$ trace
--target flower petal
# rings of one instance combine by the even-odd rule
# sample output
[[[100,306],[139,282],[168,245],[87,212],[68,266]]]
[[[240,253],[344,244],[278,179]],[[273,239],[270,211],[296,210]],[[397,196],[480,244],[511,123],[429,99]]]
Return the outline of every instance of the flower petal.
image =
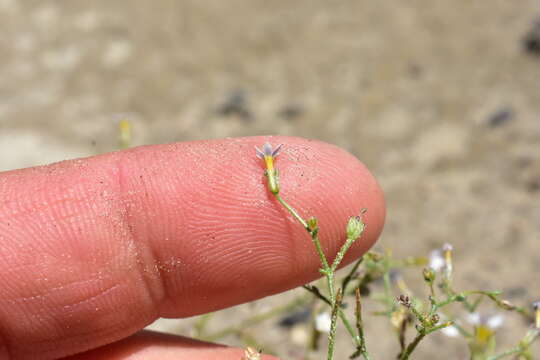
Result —
[[[265,154],[260,149],[255,146],[256,151],[257,155],[259,158],[264,159]]]
[[[276,149],[274,149],[272,153],[272,157],[276,157],[279,153],[281,149],[283,144],[281,144],[277,146]]]
[[[265,156],[272,156],[272,145],[268,142],[266,142],[263,146],[263,152]]]

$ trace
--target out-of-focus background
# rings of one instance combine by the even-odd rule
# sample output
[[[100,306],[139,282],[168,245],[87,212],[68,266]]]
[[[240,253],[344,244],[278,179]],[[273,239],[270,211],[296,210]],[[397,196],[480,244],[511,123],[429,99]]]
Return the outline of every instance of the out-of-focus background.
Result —
[[[391,248],[396,257],[425,254],[447,241],[455,248],[456,283],[462,288],[503,289],[511,301],[525,305],[540,297],[540,28],[540,2],[536,0],[506,1],[401,1],[246,0],[76,1],[32,1],[0,0],[0,171],[117,150],[118,121],[127,116],[133,125],[133,145],[264,134],[282,134],[316,138],[342,146],[360,158],[374,173],[384,189],[388,204],[387,224],[378,248]],[[302,331],[281,329],[273,320],[249,330],[250,336],[285,359],[302,359]],[[393,358],[397,344],[384,320],[367,317],[367,340],[375,358]],[[437,335],[420,345],[416,359],[464,358],[467,349],[462,341]],[[217,327],[283,301],[290,293],[218,313]],[[515,342],[525,330],[523,324],[508,322],[498,332],[501,343]],[[156,327],[189,335],[193,320],[163,321]],[[351,352],[347,338],[339,341],[338,359]],[[230,335],[224,342],[243,346],[242,339]]]

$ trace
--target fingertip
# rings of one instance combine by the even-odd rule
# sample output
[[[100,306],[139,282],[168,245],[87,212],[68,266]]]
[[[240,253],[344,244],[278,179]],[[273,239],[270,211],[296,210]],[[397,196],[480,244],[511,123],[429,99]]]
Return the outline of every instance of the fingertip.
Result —
[[[267,142],[282,148],[274,163],[279,172],[281,196],[306,219],[314,215],[319,220],[321,241],[328,258],[332,259],[345,240],[347,220],[367,208],[363,218],[367,226],[363,235],[350,250],[344,260],[343,265],[358,257],[372,246],[380,234],[384,223],[385,207],[382,191],[374,177],[358,159],[348,152],[331,144],[302,138],[276,136],[272,137],[254,137],[173,145],[176,157],[171,159],[170,148],[157,149],[167,155],[153,154],[156,163],[163,169],[163,162],[168,160],[167,173],[154,178],[153,183],[159,185],[149,193],[163,192],[155,199],[160,199],[162,213],[174,215],[165,223],[176,224],[176,228],[162,236],[171,238],[169,242],[154,242],[154,253],[185,259],[184,265],[197,277],[184,273],[180,289],[177,279],[181,273],[173,271],[166,288],[174,295],[163,306],[161,314],[168,317],[185,316],[236,304],[289,289],[313,280],[319,276],[320,263],[310,238],[303,228],[276,200],[268,190],[264,162],[256,155],[255,146],[260,148]],[[191,177],[174,175],[188,170]],[[164,193],[161,189],[174,189]],[[178,238],[181,233],[183,241]]]

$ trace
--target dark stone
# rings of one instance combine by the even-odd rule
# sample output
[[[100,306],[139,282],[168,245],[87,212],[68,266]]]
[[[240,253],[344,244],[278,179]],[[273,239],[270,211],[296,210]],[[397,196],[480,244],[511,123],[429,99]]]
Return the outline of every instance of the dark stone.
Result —
[[[223,116],[228,116],[235,115],[246,121],[251,121],[253,118],[251,111],[248,108],[247,102],[247,98],[243,90],[235,90],[229,94],[223,103],[217,108],[217,113]]]
[[[290,121],[294,120],[299,117],[303,114],[304,110],[302,106],[297,104],[289,104],[285,106],[278,112],[278,116],[282,118]]]
[[[523,44],[524,50],[528,53],[533,55],[540,56],[540,17],[534,23],[530,30],[526,34],[523,39]]]
[[[488,126],[489,126],[493,128],[501,126],[510,121],[514,118],[514,111],[512,108],[508,107],[503,107],[498,110],[489,116],[488,120],[487,121]]]
[[[289,328],[299,323],[304,323],[308,321],[310,317],[312,311],[308,308],[306,308],[292,313],[282,318],[278,323],[279,326],[285,328]]]
[[[526,188],[528,192],[533,193],[538,192],[540,189],[540,179],[536,178],[534,179],[530,179],[526,184]]]

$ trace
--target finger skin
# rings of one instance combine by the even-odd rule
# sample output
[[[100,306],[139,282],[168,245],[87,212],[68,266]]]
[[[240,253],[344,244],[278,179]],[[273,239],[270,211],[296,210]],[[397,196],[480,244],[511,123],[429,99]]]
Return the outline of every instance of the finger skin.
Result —
[[[252,137],[141,147],[125,151],[0,174],[0,354],[13,359],[52,358],[68,355],[112,342],[132,334],[159,317],[186,317],[230,306],[290,289],[317,278],[319,262],[309,237],[267,190],[262,161],[256,157],[254,147],[269,141],[275,145],[283,143],[283,149],[276,161],[283,195],[304,217],[317,216],[321,227],[320,236],[325,251],[331,260],[344,240],[347,218],[365,208],[366,232],[350,251],[344,263],[350,262],[371,247],[381,232],[385,213],[382,192],[369,171],[352,155],[330,144],[290,137]]]
[[[141,332],[115,343],[98,348],[90,351],[65,358],[63,360],[172,360],[186,359],[193,360],[241,360],[244,355],[244,349],[233,348],[207,343],[177,336],[147,331],[141,331]],[[261,355],[261,360],[277,360],[277,358],[269,355]]]

